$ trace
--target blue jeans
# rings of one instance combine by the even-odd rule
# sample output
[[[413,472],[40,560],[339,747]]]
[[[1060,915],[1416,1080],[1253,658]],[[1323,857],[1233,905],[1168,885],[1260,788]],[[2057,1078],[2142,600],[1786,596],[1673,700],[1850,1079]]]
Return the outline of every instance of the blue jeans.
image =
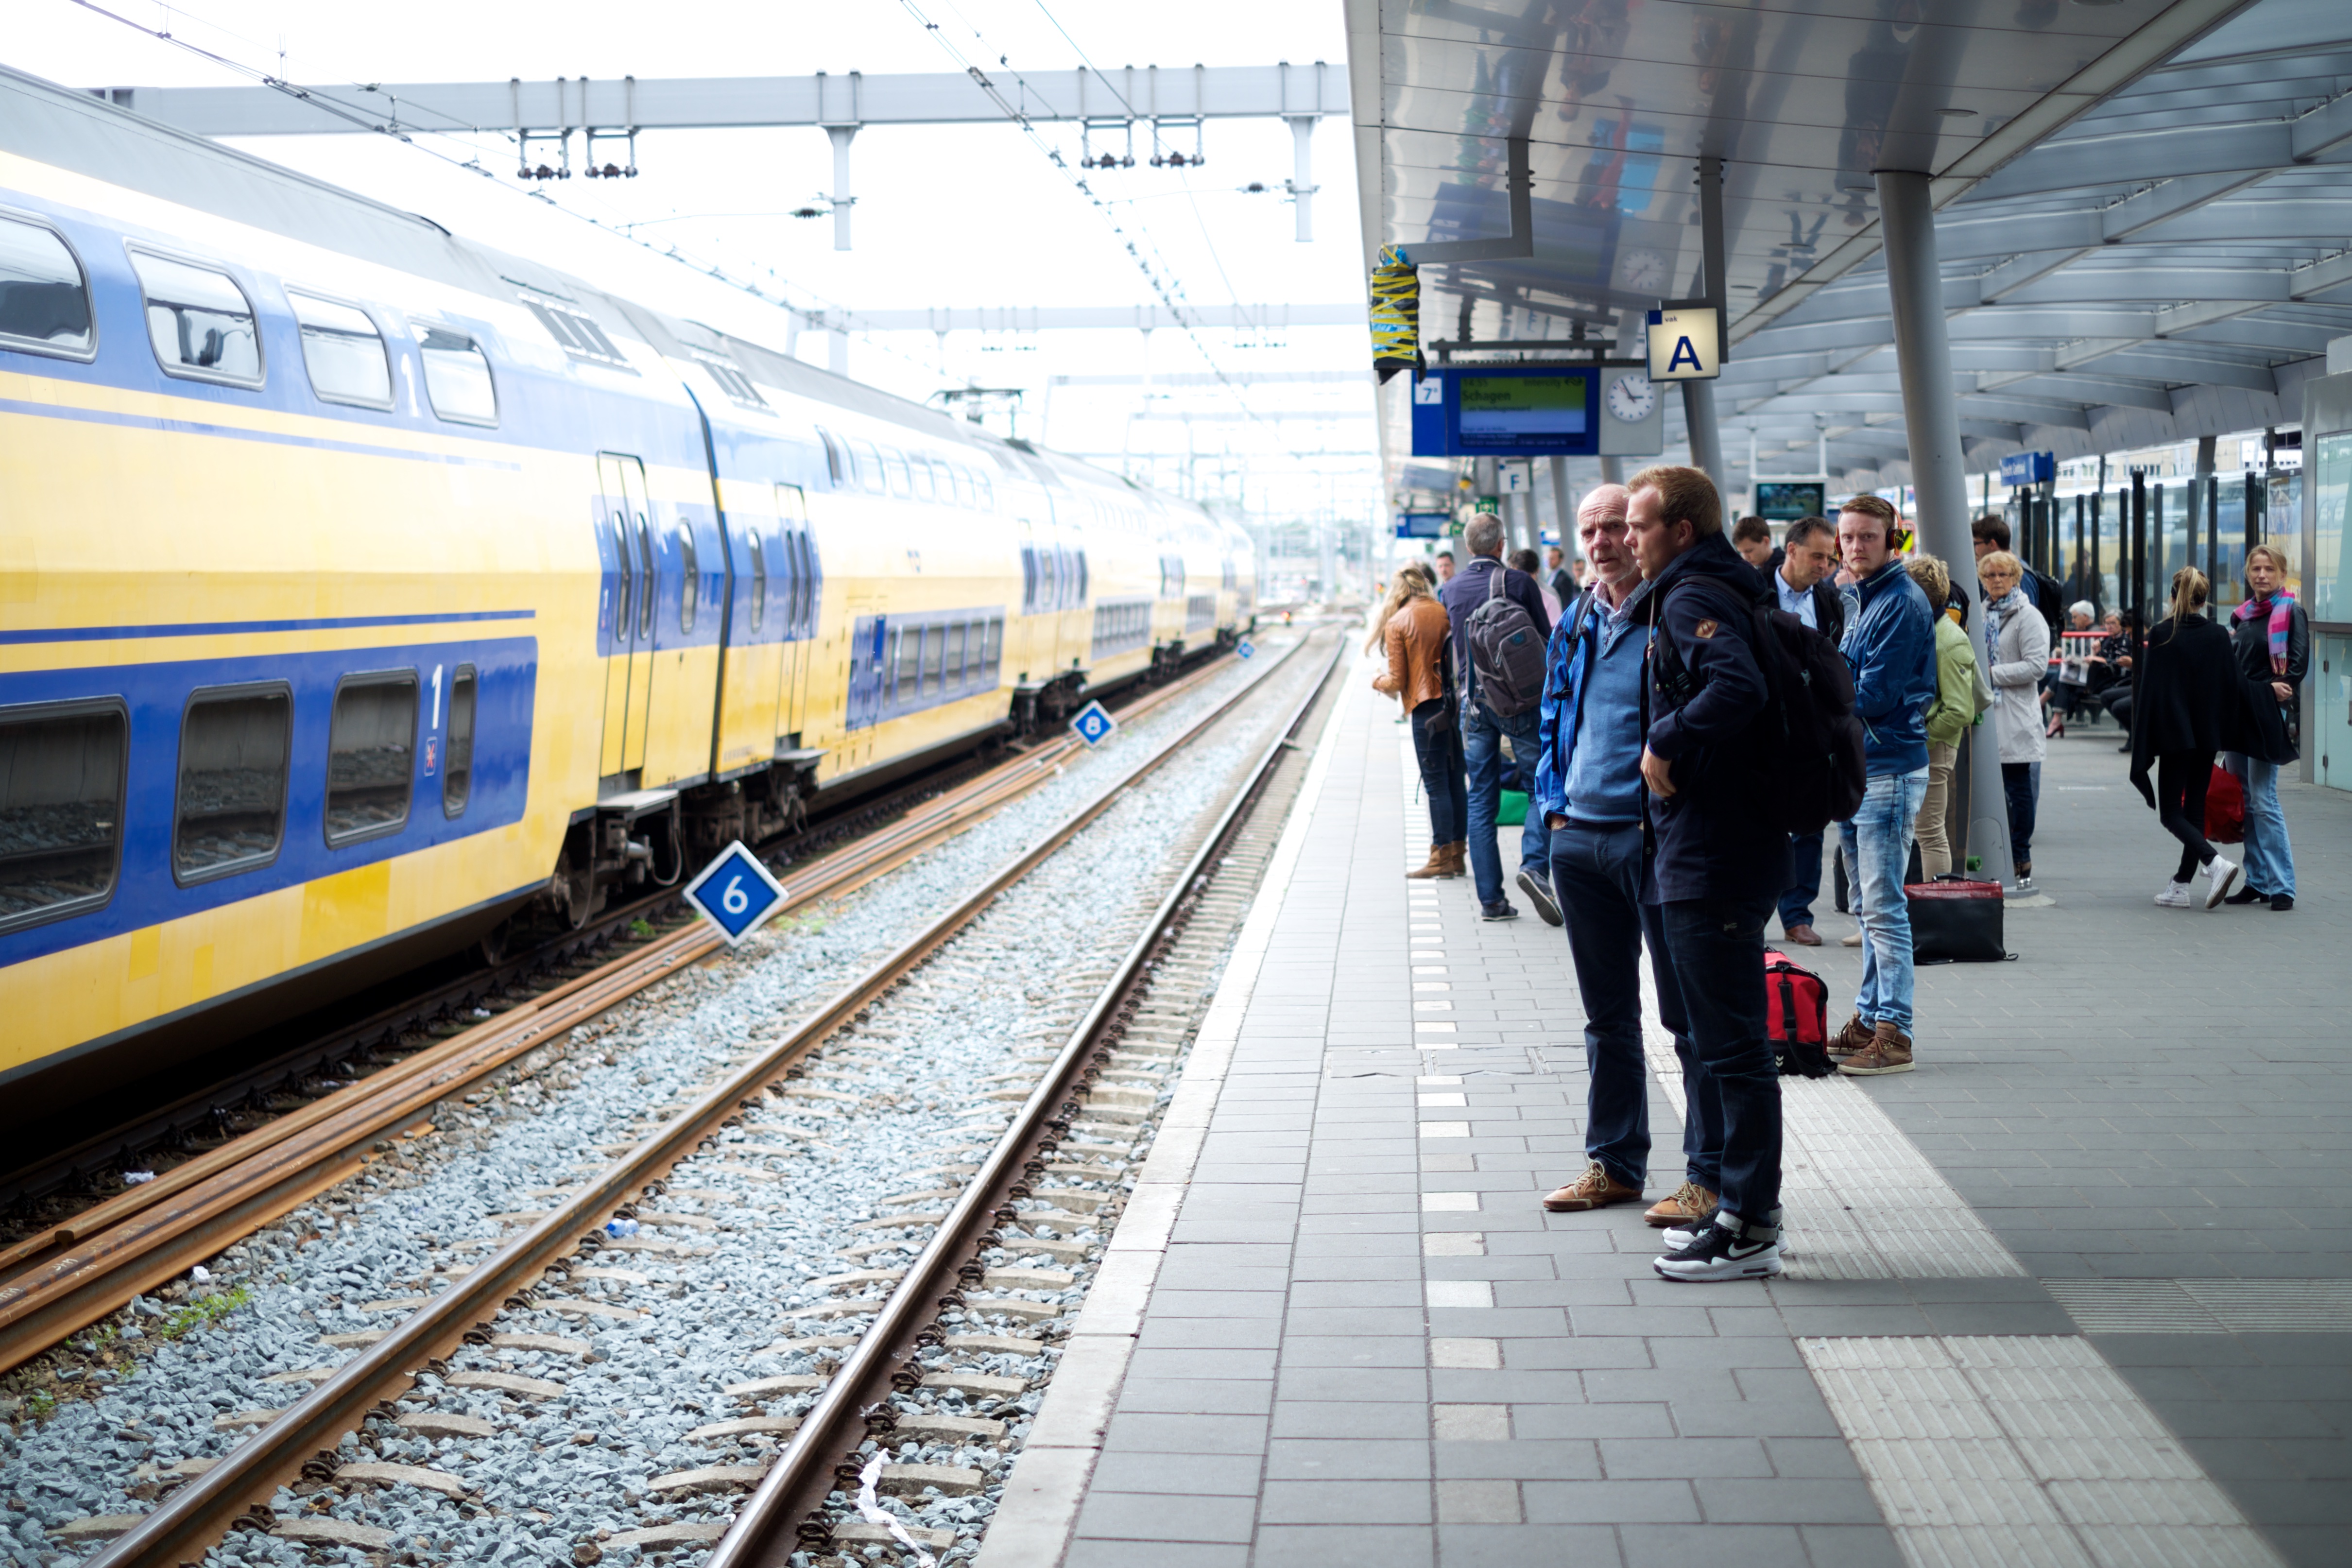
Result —
[[[1916,817],[1925,798],[1929,770],[1923,768],[1913,773],[1869,776],[1864,799],[1853,818],[1840,825],[1842,847],[1853,879],[1853,900],[1863,931],[1864,973],[1854,1002],[1864,1023],[1892,1022],[1907,1038],[1913,1032],[1914,965],[1912,935],[1903,885]]]
[[[1466,819],[1466,796],[1463,748],[1458,726],[1447,722],[1441,732],[1432,733],[1431,723],[1443,719],[1445,699],[1439,698],[1427,700],[1413,710],[1411,721],[1412,734],[1430,816],[1433,845],[1448,845],[1462,841]]]
[[[1468,820],[1467,854],[1478,899],[1483,906],[1504,900],[1505,894],[1495,817],[1505,779],[1500,742],[1503,734],[1511,735],[1518,762],[1512,785],[1525,792],[1529,786],[1538,739],[1540,713],[1534,710],[1508,719],[1498,718],[1475,700],[1462,706],[1462,738],[1467,773]],[[1522,833],[1519,867],[1540,880],[1550,875],[1547,832],[1538,812],[1531,806]]]
[[[2247,885],[2266,893],[2294,895],[2294,873],[2287,827],[2277,793],[2278,765],[2237,753],[2228,753],[2226,766],[2242,781],[2245,797],[2243,859]]]
[[[2039,763],[2001,763],[2012,866],[2021,874],[2029,873],[2032,863],[2032,841],[2036,822],[2039,792],[2042,765]]]
[[[1717,899],[1672,901],[1660,907],[1661,921],[1685,1007],[1692,1056],[1720,1101],[1720,1174],[1714,1186],[1727,1213],[1748,1223],[1763,1224],[1780,1205],[1782,1135],[1780,1079],[1769,1039],[1763,961],[1765,923],[1773,910],[1769,895],[1748,900]]]
[[[1643,851],[1640,826],[1603,826],[1571,822],[1548,830],[1551,881],[1560,906],[1586,1018],[1584,1036],[1590,1078],[1585,1152],[1620,1183],[1641,1187],[1651,1146],[1647,1113],[1648,1074],[1643,1050],[1639,965],[1646,939],[1663,1025],[1673,1037],[1682,1063],[1686,1100],[1684,1147],[1688,1180],[1719,1192],[1721,1155],[1721,1101],[1691,1048],[1685,1026],[1684,1003],[1665,942],[1661,909],[1640,901]]]
[[[1784,934],[1797,927],[1812,925],[1811,903],[1819,895],[1824,834],[1791,835],[1792,883],[1779,900],[1779,915]]]

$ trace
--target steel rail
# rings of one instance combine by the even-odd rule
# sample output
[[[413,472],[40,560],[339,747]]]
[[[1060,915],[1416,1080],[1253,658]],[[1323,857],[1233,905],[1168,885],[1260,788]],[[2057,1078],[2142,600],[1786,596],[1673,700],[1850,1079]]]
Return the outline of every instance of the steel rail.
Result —
[[[794,1521],[817,1507],[835,1485],[846,1426],[886,1390],[902,1351],[946,1303],[940,1294],[955,1287],[964,1259],[1012,1195],[1034,1147],[1046,1133],[1065,1133],[1081,1108],[1073,1099],[1084,1065],[1150,958],[1200,893],[1216,860],[1328,687],[1348,650],[1349,638],[1342,634],[1327,666],[1252,768],[1028,1098],[850,1352],[704,1564],[704,1568],[777,1568],[795,1551],[808,1549]]]
[[[557,987],[499,1016],[270,1122],[0,1253],[0,1370],[12,1368],[357,1172],[372,1142],[420,1121],[438,1101],[718,950],[721,941],[698,921]],[[854,890],[1054,777],[1077,741],[1066,737],[993,769],[916,814],[795,872],[782,913]],[[1266,679],[1306,643],[1304,638],[1265,666],[1215,710],[1222,713]],[[1152,707],[1192,688],[1171,686]]]
[[[194,1478],[89,1563],[91,1568],[164,1568],[194,1559],[249,1510],[264,1510],[277,1488],[295,1479],[313,1453],[331,1458],[339,1437],[409,1384],[416,1368],[447,1352],[558,1260],[600,1235],[603,1219],[646,1184],[659,1177],[755,1101],[750,1098],[806,1056],[962,930],[1001,895],[1257,690],[1286,656],[1123,773],[963,900],[823,1005],[810,1017],[647,1137],[581,1192],[474,1268],[203,1473]],[[1338,661],[1337,652],[1315,689],[1319,692]]]

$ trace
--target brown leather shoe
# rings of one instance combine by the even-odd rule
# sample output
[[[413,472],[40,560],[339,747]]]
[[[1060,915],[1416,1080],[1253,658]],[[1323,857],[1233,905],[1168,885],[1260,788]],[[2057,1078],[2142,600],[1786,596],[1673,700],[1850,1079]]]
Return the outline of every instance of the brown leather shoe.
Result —
[[[1643,1217],[1648,1225],[1659,1228],[1700,1223],[1711,1218],[1718,1205],[1718,1195],[1686,1179],[1672,1195],[1648,1209]]]
[[[1429,879],[1442,877],[1447,874],[1444,868],[1446,855],[1449,846],[1433,844],[1426,861],[1423,866],[1405,874],[1408,879]]]
[[[1637,1202],[1643,1194],[1640,1188],[1616,1182],[1598,1162],[1589,1162],[1586,1172],[1575,1181],[1554,1191],[1543,1199],[1543,1207],[1553,1212],[1580,1212],[1628,1202]]]
[[[1822,940],[1811,924],[1801,924],[1787,930],[1785,935],[1788,942],[1796,945],[1812,947],[1823,945]]]
[[[1466,840],[1457,840],[1449,845],[1438,847],[1444,855],[1443,866],[1437,875],[1446,879],[1459,878],[1466,874]]]
[[[1834,1063],[1867,1050],[1874,1041],[1875,1032],[1873,1026],[1862,1020],[1857,1011],[1843,1026],[1826,1045],[1826,1053]]]
[[[1874,1040],[1868,1048],[1838,1063],[1838,1072],[1851,1076],[1880,1076],[1914,1070],[1912,1041],[1890,1023],[1883,1021],[1877,1025]]]

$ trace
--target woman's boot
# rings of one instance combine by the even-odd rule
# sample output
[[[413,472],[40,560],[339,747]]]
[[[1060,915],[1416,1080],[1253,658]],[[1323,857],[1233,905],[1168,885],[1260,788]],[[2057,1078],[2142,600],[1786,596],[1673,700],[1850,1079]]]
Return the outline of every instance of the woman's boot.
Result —
[[[1432,844],[1426,862],[1423,867],[1406,873],[1408,879],[1432,879],[1448,875],[1444,868],[1445,858],[1451,846]]]

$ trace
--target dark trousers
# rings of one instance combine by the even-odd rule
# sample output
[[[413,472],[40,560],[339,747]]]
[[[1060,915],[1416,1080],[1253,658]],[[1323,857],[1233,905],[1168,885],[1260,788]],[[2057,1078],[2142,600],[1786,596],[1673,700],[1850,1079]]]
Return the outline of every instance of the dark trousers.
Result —
[[[1792,882],[1779,900],[1779,914],[1784,933],[1800,926],[1810,926],[1812,922],[1812,903],[1819,894],[1824,835],[1818,833],[1790,836]]]
[[[1723,1126],[1719,1197],[1727,1213],[1748,1223],[1763,1224],[1779,1205],[1782,1144],[1780,1084],[1769,1041],[1763,963],[1764,926],[1773,909],[1768,896],[1744,901],[1718,899],[1672,901],[1662,906],[1664,932],[1683,997],[1693,1053],[1719,1094]]]
[[[1571,822],[1549,833],[1551,880],[1561,909],[1586,1018],[1584,1036],[1590,1074],[1585,1152],[1620,1183],[1642,1186],[1651,1145],[1647,1111],[1648,1074],[1643,1049],[1639,966],[1646,940],[1663,1025],[1674,1039],[1682,1061],[1686,1101],[1684,1143],[1687,1178],[1712,1192],[1720,1191],[1721,1103],[1687,1039],[1683,999],[1667,949],[1659,906],[1642,904],[1643,844],[1640,826],[1601,826]]]
[[[2032,867],[2032,841],[2036,823],[2040,764],[2029,763],[2001,763],[2012,865],[2021,872]]]
[[[1449,845],[1465,839],[1467,816],[1466,786],[1463,749],[1458,723],[1444,722],[1441,730],[1433,731],[1432,722],[1444,716],[1445,700],[1442,697],[1421,703],[1412,713],[1411,729],[1430,816],[1433,845]]]
[[[1475,699],[1461,704],[1463,752],[1467,773],[1466,858],[1481,905],[1506,901],[1506,892],[1496,821],[1501,791],[1507,784],[1524,790],[1531,780],[1533,758],[1538,745],[1539,714],[1534,710],[1507,719],[1498,718]],[[1538,813],[1529,810],[1521,830],[1519,868],[1538,878],[1548,875],[1549,860],[1545,828]],[[1515,753],[1507,770],[1502,752],[1504,736],[1510,738]]]
[[[2217,852],[2203,834],[2208,790],[2213,767],[2214,752],[2164,752],[2158,757],[2157,798],[2161,825],[2184,845],[2174,880],[2189,881],[2200,867],[2213,859]]]

